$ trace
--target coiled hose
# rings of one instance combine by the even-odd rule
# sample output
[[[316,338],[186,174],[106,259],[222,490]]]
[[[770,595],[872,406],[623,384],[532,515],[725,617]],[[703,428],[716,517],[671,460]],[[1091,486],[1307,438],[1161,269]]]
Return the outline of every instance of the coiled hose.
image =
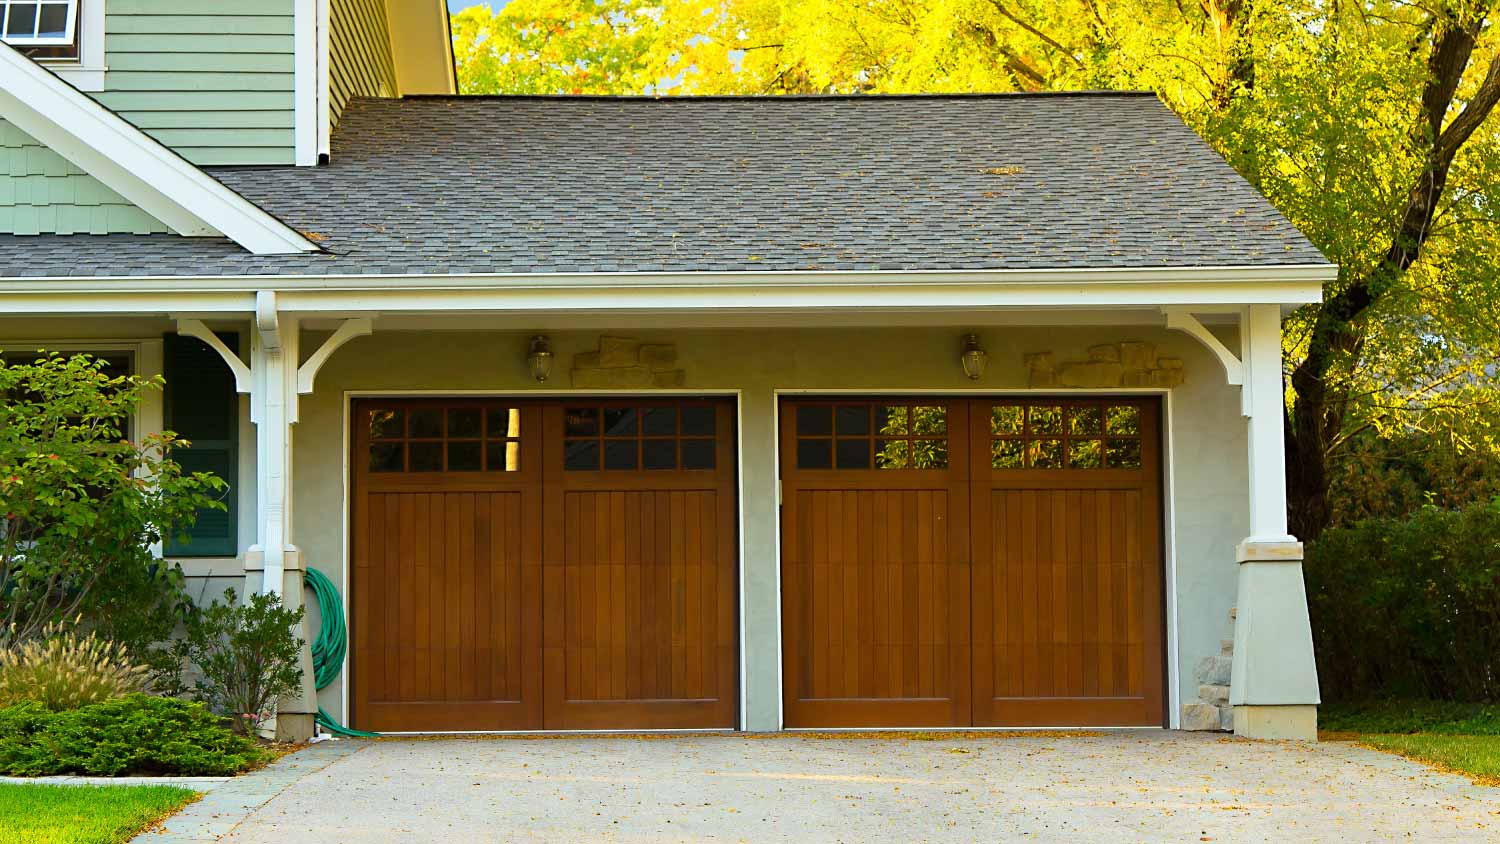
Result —
[[[319,570],[309,567],[305,571],[304,585],[312,590],[317,601],[321,622],[311,647],[316,689],[320,690],[332,683],[340,673],[347,648],[347,629],[345,625],[342,601],[333,583]],[[320,727],[333,734],[354,737],[374,737],[380,734],[345,727],[320,706],[315,720]]]

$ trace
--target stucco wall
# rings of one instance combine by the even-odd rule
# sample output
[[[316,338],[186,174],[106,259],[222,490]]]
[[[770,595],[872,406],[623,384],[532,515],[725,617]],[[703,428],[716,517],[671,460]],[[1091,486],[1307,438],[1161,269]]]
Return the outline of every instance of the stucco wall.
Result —
[[[776,488],[774,411],[776,390],[970,391],[1026,389],[1028,373],[1022,362],[1024,353],[1051,350],[1061,359],[1085,358],[1089,345],[1124,340],[1158,342],[1163,354],[1183,358],[1187,381],[1166,400],[1167,446],[1168,553],[1175,559],[1175,590],[1167,604],[1175,617],[1179,648],[1175,673],[1181,701],[1196,699],[1193,665],[1218,651],[1220,640],[1229,636],[1236,572],[1232,549],[1247,533],[1246,446],[1237,390],[1226,385],[1218,362],[1191,338],[1159,328],[1023,328],[1003,327],[979,332],[990,357],[990,372],[978,385],[965,379],[958,365],[959,329],[697,330],[611,330],[608,334],[676,344],[687,390],[740,390],[742,441],[745,727],[772,730],[779,723]],[[515,333],[378,331],[339,350],[318,375],[316,394],[302,398],[300,424],[295,428],[294,537],[310,564],[327,572],[342,587],[346,392],[425,390],[567,391],[572,354],[595,349],[601,332],[551,334],[558,364],[553,379],[539,387],[525,372],[526,335]],[[322,692],[321,703],[332,712],[342,712],[342,690],[336,685]],[[306,337],[302,348],[316,348],[316,338]]]

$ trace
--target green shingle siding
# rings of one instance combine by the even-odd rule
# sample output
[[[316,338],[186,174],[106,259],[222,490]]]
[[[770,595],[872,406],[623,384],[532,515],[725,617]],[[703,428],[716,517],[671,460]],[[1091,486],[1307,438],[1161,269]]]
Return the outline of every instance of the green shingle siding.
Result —
[[[196,164],[291,164],[294,160],[294,0],[195,0],[188,5],[178,0],[109,0],[106,9],[106,92],[95,95],[99,101]]]
[[[294,0],[107,0],[105,33],[106,91],[93,94],[101,103],[196,164],[284,165],[294,163]],[[0,233],[151,233],[169,231],[165,226],[14,127],[0,121]],[[375,2],[380,12],[380,27],[384,28],[383,3]]]
[[[20,130],[4,121],[0,121],[0,233],[23,234],[60,233],[152,233],[169,231],[164,225]]]
[[[329,96],[332,126],[336,126],[349,99],[358,96],[395,97],[398,91],[390,44],[384,0],[334,0],[330,13],[330,89]]]

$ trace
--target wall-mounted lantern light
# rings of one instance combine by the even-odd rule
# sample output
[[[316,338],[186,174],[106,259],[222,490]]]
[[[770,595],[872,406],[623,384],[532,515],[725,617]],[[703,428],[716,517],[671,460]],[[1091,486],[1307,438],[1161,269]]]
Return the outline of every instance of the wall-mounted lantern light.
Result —
[[[536,335],[531,338],[527,358],[530,373],[537,382],[545,382],[551,374],[554,355],[551,350],[549,337],[543,335]]]
[[[964,339],[961,354],[961,363],[966,376],[972,380],[979,380],[984,374],[987,366],[988,356],[981,346],[977,334],[966,334]]]

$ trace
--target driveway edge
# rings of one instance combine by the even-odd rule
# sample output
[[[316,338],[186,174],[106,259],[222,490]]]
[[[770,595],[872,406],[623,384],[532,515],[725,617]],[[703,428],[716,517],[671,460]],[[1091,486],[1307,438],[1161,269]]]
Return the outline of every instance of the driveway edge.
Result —
[[[347,739],[320,742],[283,758],[262,769],[219,784],[201,799],[165,820],[159,829],[142,833],[131,840],[131,844],[205,844],[216,841],[230,832],[252,813],[298,781],[356,753],[369,746],[369,742]]]

